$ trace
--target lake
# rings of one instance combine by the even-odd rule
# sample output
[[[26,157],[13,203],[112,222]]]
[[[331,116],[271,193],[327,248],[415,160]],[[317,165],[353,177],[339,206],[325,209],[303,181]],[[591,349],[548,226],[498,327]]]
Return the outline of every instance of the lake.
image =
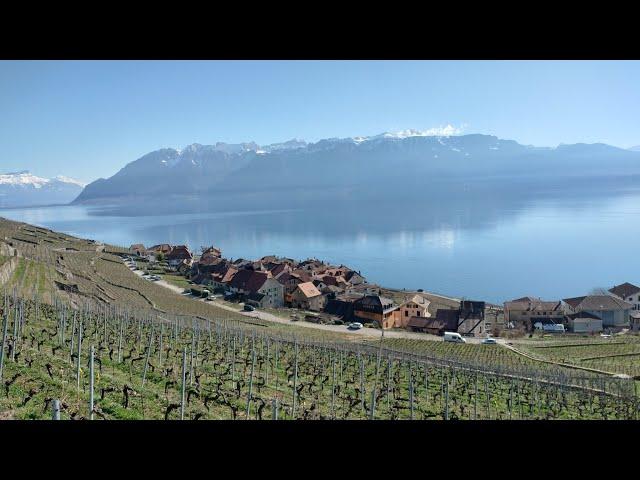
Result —
[[[302,259],[314,257],[338,264],[342,263],[362,272],[369,281],[395,288],[421,289],[442,294],[501,303],[506,300],[527,295],[553,299],[583,295],[598,287],[609,287],[624,282],[640,283],[640,261],[638,250],[640,235],[640,192],[634,187],[600,192],[596,185],[571,191],[560,184],[544,190],[536,189],[535,195],[519,194],[516,188],[509,194],[490,188],[464,189],[464,193],[444,202],[436,194],[408,204],[405,200],[369,199],[340,205],[320,199],[314,207],[216,211],[214,202],[200,201],[198,211],[183,212],[154,205],[144,208],[138,205],[112,207],[62,206],[0,210],[0,216],[49,228],[77,236],[129,247],[133,243],[142,243],[146,246],[159,243],[187,244],[193,249],[213,244],[220,247],[226,258],[257,258],[270,254]]]

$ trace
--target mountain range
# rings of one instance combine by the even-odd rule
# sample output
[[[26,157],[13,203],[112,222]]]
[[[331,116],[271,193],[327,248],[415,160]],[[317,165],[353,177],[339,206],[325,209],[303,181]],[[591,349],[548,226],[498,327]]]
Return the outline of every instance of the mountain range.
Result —
[[[292,205],[306,195],[310,201],[327,200],[331,195],[347,192],[384,192],[387,196],[411,191],[418,194],[434,183],[450,183],[453,189],[465,182],[510,181],[543,182],[547,179],[571,181],[586,177],[640,174],[640,152],[622,149],[601,143],[562,145],[555,147],[534,147],[488,135],[477,134],[444,136],[427,135],[413,129],[402,132],[381,134],[369,137],[333,138],[311,143],[296,139],[266,146],[259,146],[255,143],[202,145],[193,144],[181,150],[166,148],[152,152],[128,164],[110,178],[96,180],[85,187],[74,203],[101,204],[146,199],[164,199],[173,195],[201,195],[239,198],[244,196],[243,207],[261,206],[261,198],[282,197],[277,205]]]
[[[67,204],[76,198],[84,188],[85,184],[79,181],[63,176],[57,176],[53,178],[45,178],[34,175],[28,171],[22,171],[0,174],[0,207],[17,207],[58,204]]]

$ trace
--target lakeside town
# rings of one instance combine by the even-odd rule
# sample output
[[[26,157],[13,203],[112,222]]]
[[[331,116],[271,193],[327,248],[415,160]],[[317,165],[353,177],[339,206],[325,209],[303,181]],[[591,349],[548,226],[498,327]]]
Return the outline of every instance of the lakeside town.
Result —
[[[129,246],[128,254],[137,261],[149,279],[159,281],[161,273],[166,278],[184,277],[187,283],[185,293],[210,300],[214,298],[245,306],[245,310],[263,309],[282,312],[291,311],[290,319],[345,326],[354,323],[384,330],[395,329],[441,335],[447,332],[456,332],[464,337],[521,336],[538,331],[551,334],[608,334],[640,331],[640,287],[627,282],[608,289],[595,291],[580,297],[546,300],[531,296],[519,298],[495,305],[479,300],[457,299],[433,294],[420,290],[413,292],[389,289],[368,282],[361,272],[344,265],[332,265],[317,259],[298,260],[270,255],[256,260],[223,258],[221,249],[213,246],[201,248],[198,255],[186,245],[159,244],[147,248],[140,243]]]

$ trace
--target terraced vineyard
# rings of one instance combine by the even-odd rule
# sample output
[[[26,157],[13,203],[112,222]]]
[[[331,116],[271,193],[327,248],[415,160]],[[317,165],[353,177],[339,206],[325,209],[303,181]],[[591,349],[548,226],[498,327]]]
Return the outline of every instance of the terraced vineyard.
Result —
[[[384,339],[385,347],[394,351],[430,358],[434,361],[447,361],[453,364],[459,363],[467,365],[472,365],[476,368],[509,374],[517,372],[518,375],[531,378],[535,378],[539,376],[552,376],[562,383],[589,381],[601,377],[597,374],[586,371],[577,372],[572,369],[556,365],[540,362],[530,359],[498,345],[466,344],[460,344],[438,341],[410,339]]]
[[[225,320],[211,322],[150,315],[148,311],[84,304],[78,311],[61,304],[54,306],[5,294],[3,328],[8,332],[3,343],[4,368],[0,375],[4,390],[0,403],[0,413],[9,418],[49,418],[53,399],[61,400],[63,418],[96,418],[215,419],[268,418],[289,419],[432,419],[637,418],[639,404],[627,380],[574,378],[563,384],[557,374],[527,378],[465,364],[439,361],[424,356],[403,354],[378,346],[313,341],[254,328],[241,323]],[[93,377],[92,381],[90,361],[93,350]]]
[[[591,338],[570,338],[563,341],[529,342],[524,342],[518,345],[519,349],[525,351],[538,358],[568,363],[615,373],[629,375],[640,379],[640,337],[635,335],[625,335],[608,338],[595,337]]]
[[[68,236],[37,227],[0,218],[0,245],[18,253],[17,265],[5,287],[9,292],[16,288],[17,295],[29,298],[36,294],[41,296],[43,302],[51,303],[56,299],[78,308],[86,302],[104,305],[124,304],[127,308],[146,309],[155,314],[175,315],[205,319],[225,319],[243,322],[252,327],[285,332],[297,332],[309,338],[332,340],[344,339],[345,336],[331,332],[317,331],[302,327],[275,324],[243,316],[204,302],[198,302],[174,293],[134,274],[124,264],[120,255],[125,253],[125,249]]]

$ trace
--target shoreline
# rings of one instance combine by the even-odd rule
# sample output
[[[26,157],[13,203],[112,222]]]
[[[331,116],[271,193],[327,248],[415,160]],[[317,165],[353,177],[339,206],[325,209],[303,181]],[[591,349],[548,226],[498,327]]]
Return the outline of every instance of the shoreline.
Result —
[[[378,283],[371,283],[367,281],[368,285],[377,286],[384,292],[391,292],[391,296],[400,295],[423,294],[446,302],[459,302],[463,298],[452,295],[447,295],[442,293],[424,290],[418,293],[417,289],[406,289],[387,287]],[[88,205],[60,204],[62,205],[50,205],[22,207],[8,207],[4,210],[25,210],[31,208],[66,207],[85,206]],[[128,247],[121,245],[117,245],[104,242],[93,237],[82,237],[76,233],[69,233],[59,229],[61,233],[83,239],[90,240],[106,245],[126,249]],[[53,229],[54,227],[41,224],[38,222],[27,222],[24,220],[17,220],[1,216],[3,208],[0,206],[0,218],[5,218],[6,220],[24,223],[46,229]],[[486,305],[500,308],[502,306],[493,302],[485,301]],[[228,212],[232,214],[237,212]]]

